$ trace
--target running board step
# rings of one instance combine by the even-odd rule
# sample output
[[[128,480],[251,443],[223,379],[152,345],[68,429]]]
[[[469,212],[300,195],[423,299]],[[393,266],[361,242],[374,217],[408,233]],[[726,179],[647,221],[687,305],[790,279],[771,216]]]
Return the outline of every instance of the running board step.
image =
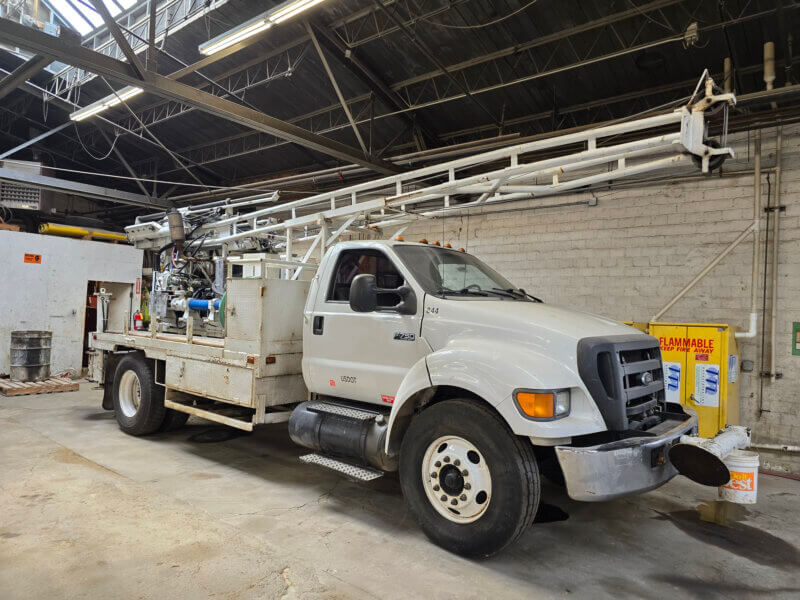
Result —
[[[305,463],[314,464],[339,472],[351,478],[362,481],[371,481],[383,476],[384,472],[379,470],[351,464],[338,459],[316,453],[301,456],[300,460]]]
[[[165,399],[164,406],[169,409],[194,415],[204,419],[230,426],[244,431],[253,432],[252,416],[250,422],[232,416],[226,415],[177,402]]]
[[[310,402],[307,406],[308,409],[315,412],[325,412],[356,420],[364,421],[374,419],[380,415],[383,416],[382,412],[366,410],[340,404],[320,401]]]

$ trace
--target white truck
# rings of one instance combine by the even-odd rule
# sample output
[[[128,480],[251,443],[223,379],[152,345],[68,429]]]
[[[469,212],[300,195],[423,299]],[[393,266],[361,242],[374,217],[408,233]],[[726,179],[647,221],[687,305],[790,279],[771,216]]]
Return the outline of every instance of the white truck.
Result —
[[[703,167],[731,150],[704,142],[703,110],[720,102],[731,102],[730,95],[716,96],[707,82],[705,98],[675,113],[502,150],[509,166],[457,179],[455,171],[498,160],[498,150],[280,205],[275,204],[239,215],[233,211],[265,200],[221,202],[141,218],[126,230],[136,246],[155,251],[148,329],[135,330],[130,298],[101,293],[97,332],[91,333],[91,378],[105,387],[103,407],[114,411],[121,430],[137,436],[180,427],[191,414],[248,431],[260,424],[286,421],[293,441],[313,451],[301,459],[366,481],[397,470],[406,502],[429,538],[446,549],[468,556],[489,556],[510,544],[533,522],[540,497],[540,473],[564,482],[570,498],[594,502],[654,489],[677,475],[668,453],[683,436],[697,433],[697,416],[666,402],[658,340],[617,322],[540,302],[469,253],[433,243],[372,239],[335,243],[345,232],[369,235],[451,207],[459,194],[478,196],[477,203],[519,199],[548,192],[668,166],[693,155]],[[680,132],[599,147],[602,137],[679,123]],[[576,154],[530,163],[518,161],[527,151],[575,144],[577,134],[588,146]],[[660,151],[672,154],[666,159],[636,164],[630,159]],[[308,246],[300,261],[293,257],[300,242]],[[541,184],[542,174],[553,176],[552,183]],[[321,255],[317,265],[311,260],[317,248]],[[598,166],[598,175],[580,172]],[[577,179],[564,179],[574,169]]]

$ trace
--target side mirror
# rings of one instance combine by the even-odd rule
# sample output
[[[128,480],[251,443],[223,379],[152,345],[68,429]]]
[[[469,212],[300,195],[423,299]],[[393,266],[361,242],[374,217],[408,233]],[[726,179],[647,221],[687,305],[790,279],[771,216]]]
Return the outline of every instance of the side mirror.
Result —
[[[349,303],[351,310],[364,313],[378,310],[393,311],[402,314],[416,314],[417,308],[416,297],[411,287],[407,284],[395,289],[378,288],[375,276],[370,274],[360,274],[353,279],[350,286]],[[379,296],[382,300],[380,307],[378,305]]]
[[[378,291],[375,276],[370,274],[360,274],[353,279],[350,286],[349,299],[349,304],[351,309],[356,312],[374,312],[377,308]]]

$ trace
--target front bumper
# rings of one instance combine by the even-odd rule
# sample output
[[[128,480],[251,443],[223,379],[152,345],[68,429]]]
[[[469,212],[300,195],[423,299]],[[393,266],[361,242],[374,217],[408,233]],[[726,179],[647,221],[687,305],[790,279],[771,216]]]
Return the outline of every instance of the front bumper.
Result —
[[[674,477],[678,472],[668,459],[668,450],[684,435],[696,434],[698,427],[697,414],[686,410],[685,420],[675,420],[665,421],[663,430],[655,436],[635,437],[589,447],[557,446],[555,450],[564,475],[568,494],[574,500],[595,502],[607,500],[631,494],[645,492],[659,487]]]

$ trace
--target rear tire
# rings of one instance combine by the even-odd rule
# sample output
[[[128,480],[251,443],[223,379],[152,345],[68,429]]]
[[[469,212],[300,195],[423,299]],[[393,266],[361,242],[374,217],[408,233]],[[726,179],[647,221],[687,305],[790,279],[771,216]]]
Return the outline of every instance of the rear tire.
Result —
[[[146,435],[157,431],[162,424],[165,416],[164,397],[164,388],[155,383],[152,361],[148,360],[139,354],[128,354],[120,361],[115,373],[113,387],[113,400],[115,416],[120,428],[126,433],[137,436]]]
[[[540,496],[539,472],[532,446],[527,440],[515,436],[497,414],[487,406],[474,401],[457,399],[440,402],[425,410],[412,421],[402,443],[400,458],[400,481],[407,504],[426,535],[436,544],[452,552],[469,557],[488,557],[498,552],[516,540],[531,524],[536,514]]]

